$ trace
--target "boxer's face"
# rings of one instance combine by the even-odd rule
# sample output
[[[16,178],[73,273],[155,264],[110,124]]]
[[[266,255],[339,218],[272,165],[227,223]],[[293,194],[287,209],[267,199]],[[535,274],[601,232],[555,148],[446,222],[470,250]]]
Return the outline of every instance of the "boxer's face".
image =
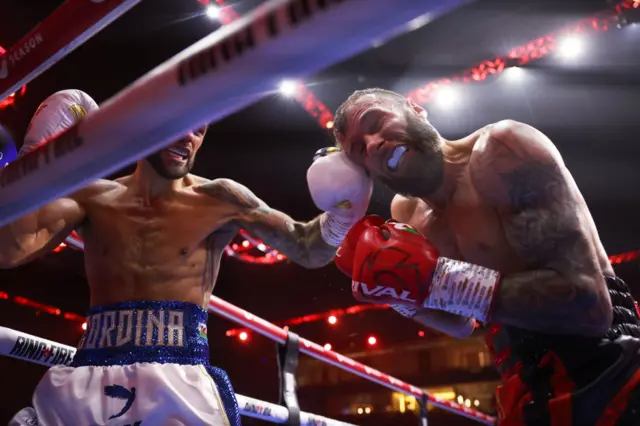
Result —
[[[344,134],[338,134],[338,141],[349,157],[356,163],[364,167],[375,177],[384,183],[395,192],[413,196],[427,196],[437,190],[443,180],[443,160],[439,135],[426,118],[426,111],[412,101],[383,95],[371,94],[358,98],[346,112],[346,128]]]
[[[157,152],[146,158],[148,162],[156,172],[157,174],[166,179],[173,180],[182,178],[190,172],[194,164],[196,154],[202,144],[207,128],[206,126],[191,132],[167,148]]]

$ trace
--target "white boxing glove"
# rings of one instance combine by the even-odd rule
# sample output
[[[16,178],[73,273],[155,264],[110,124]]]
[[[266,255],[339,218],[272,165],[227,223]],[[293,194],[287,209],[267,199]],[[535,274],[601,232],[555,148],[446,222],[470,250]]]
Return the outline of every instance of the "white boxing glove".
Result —
[[[70,89],[57,92],[50,96],[41,103],[31,120],[22,146],[19,155],[23,155],[35,149],[43,142],[49,139],[54,135],[71,127],[91,112],[98,109],[98,105],[89,95],[82,91],[75,89]]]
[[[307,171],[307,178],[310,194],[316,206],[327,213],[320,217],[321,233],[324,241],[335,247],[339,246],[353,225],[364,216],[368,207],[373,188],[373,182],[364,169],[352,162],[339,147],[331,147],[319,150],[314,157],[314,161]]]

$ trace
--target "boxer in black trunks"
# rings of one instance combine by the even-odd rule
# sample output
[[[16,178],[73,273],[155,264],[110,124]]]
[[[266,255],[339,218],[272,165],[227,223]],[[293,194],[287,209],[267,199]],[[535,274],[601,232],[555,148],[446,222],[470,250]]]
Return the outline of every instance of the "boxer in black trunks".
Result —
[[[401,223],[384,223],[378,218],[367,217],[354,227],[339,249],[336,265],[353,279],[353,293],[359,300],[389,304],[400,313],[424,325],[460,338],[470,335],[477,320],[488,325],[487,342],[504,381],[497,392],[500,426],[588,425],[640,425],[640,332],[637,305],[609,262],[588,207],[556,147],[544,134],[527,124],[506,120],[487,126],[456,142],[444,139],[428,121],[426,111],[411,100],[388,90],[370,89],[353,93],[337,110],[334,129],[336,139],[349,158],[397,193],[391,204],[391,217]]]

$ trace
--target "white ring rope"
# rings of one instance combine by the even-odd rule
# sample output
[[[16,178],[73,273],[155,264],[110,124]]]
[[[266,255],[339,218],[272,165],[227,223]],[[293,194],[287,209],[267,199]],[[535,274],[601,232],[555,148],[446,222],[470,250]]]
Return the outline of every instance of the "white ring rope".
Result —
[[[421,389],[375,369],[321,346],[304,338],[299,337],[299,350],[303,353],[385,387],[420,399],[425,392]],[[209,303],[209,311],[229,320],[242,325],[282,345],[286,342],[289,331],[275,325],[226,301],[215,296],[211,296]],[[428,402],[433,405],[445,410],[479,422],[488,425],[496,425],[496,418],[460,404],[427,394]]]
[[[0,227],[53,200],[83,187],[95,180],[110,174],[159,149],[205,123],[215,121],[251,104],[275,90],[282,78],[299,77],[317,71],[369,48],[374,39],[395,33],[413,19],[428,13],[435,15],[460,4],[463,0],[271,0],[244,17],[218,30],[154,69],[103,104],[80,123],[42,147],[20,158],[7,166],[0,175]]]
[[[6,356],[46,366],[50,366],[59,364],[68,365],[75,354],[76,348],[4,327],[0,327],[0,355]],[[241,415],[280,424],[288,423],[289,412],[287,408],[283,406],[236,394]],[[354,426],[354,425],[310,413],[301,412],[301,425]]]

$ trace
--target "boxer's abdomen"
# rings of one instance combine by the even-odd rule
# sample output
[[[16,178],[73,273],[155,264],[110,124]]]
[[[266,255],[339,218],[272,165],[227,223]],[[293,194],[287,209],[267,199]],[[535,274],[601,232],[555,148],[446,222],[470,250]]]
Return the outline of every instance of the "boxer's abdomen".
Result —
[[[128,195],[126,191],[96,202],[88,207],[89,225],[84,231],[86,272],[91,289],[91,302],[93,306],[129,300],[178,300],[203,305],[213,289],[222,251],[226,242],[219,242],[208,236],[226,221],[225,212],[217,211],[201,203],[197,194],[175,194],[173,199],[156,201],[146,204]]]

